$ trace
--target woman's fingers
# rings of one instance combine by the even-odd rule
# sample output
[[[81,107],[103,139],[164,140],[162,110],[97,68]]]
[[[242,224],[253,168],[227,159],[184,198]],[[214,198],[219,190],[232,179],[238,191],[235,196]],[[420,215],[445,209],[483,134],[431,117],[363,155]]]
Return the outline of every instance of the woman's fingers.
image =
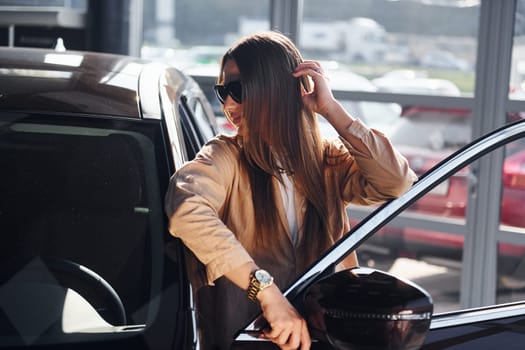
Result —
[[[301,336],[300,340],[301,350],[309,350],[311,346],[311,338],[308,329],[307,322],[304,320],[302,320],[302,327]]]
[[[293,74],[295,77],[304,76],[309,76],[314,80],[314,84],[320,77],[324,77],[324,71],[319,63],[314,61],[306,61],[299,64],[294,71]]]
[[[298,65],[292,75],[297,78],[307,76],[313,80],[313,90],[307,92],[303,94],[303,101],[307,107],[317,113],[324,115],[326,114],[330,107],[335,101],[332,93],[328,85],[328,80],[320,63],[316,61],[304,61]]]
[[[285,345],[290,349],[298,349],[301,344],[301,340],[302,336],[301,332],[293,332],[288,339],[288,340]]]
[[[316,61],[305,61],[303,62],[302,62],[297,66],[295,71],[301,70],[308,69],[317,73],[321,74],[324,72],[320,63]]]
[[[266,338],[277,344],[284,344],[288,338],[289,336],[289,332],[286,332],[283,328],[279,328],[275,326],[273,326],[273,327],[269,329],[264,331],[264,334]],[[286,339],[280,340],[281,337]]]
[[[297,349],[306,350],[310,349],[311,341],[305,320],[301,320],[294,325],[290,328],[287,327],[280,329],[276,326],[270,330],[265,332],[265,337],[270,340],[284,350],[291,349]]]
[[[274,284],[260,293],[258,297],[264,316],[271,328],[264,330],[264,336],[279,346],[282,350],[294,349],[298,349],[300,345],[302,349],[309,349],[310,345],[310,337],[305,321]],[[305,342],[306,347],[301,343]]]

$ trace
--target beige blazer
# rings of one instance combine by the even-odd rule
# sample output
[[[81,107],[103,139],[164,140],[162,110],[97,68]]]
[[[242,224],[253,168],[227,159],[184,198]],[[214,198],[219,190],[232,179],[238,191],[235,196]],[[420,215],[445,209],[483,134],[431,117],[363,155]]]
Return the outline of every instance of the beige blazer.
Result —
[[[282,289],[288,286],[301,271],[296,262],[296,254],[301,254],[295,249],[286,226],[281,236],[287,249],[286,253],[275,258],[266,252],[257,251],[253,246],[254,212],[248,176],[240,160],[240,146],[236,138],[222,135],[213,139],[201,149],[195,159],[187,163],[172,177],[166,197],[166,212],[170,219],[169,230],[173,236],[179,237],[200,261],[200,267],[190,264],[190,276],[196,288],[206,284],[212,286],[218,282],[225,273],[252,260],[259,266],[268,270],[274,277],[277,285]],[[406,159],[395,150],[387,138],[381,132],[367,127],[357,119],[340,138],[324,142],[325,154],[324,175],[327,182],[328,198],[333,198],[333,208],[328,207],[330,225],[336,228],[334,242],[350,229],[345,207],[350,203],[361,205],[373,205],[398,196],[405,192],[417,178],[408,165]],[[213,332],[231,335],[232,329],[244,323],[251,316],[241,314],[257,311],[253,306],[246,305],[246,311],[239,305],[247,302],[244,292],[229,285],[228,281],[221,281],[220,285],[226,290],[213,297],[222,309],[219,319],[214,319]],[[295,204],[298,227],[301,227],[305,199],[296,191]],[[368,152],[362,153],[353,148],[347,140],[350,133],[361,139],[368,148]],[[287,223],[285,211],[280,194],[276,194],[278,212],[283,222]],[[221,322],[228,318],[237,325],[228,325],[228,320]],[[233,315],[228,307],[238,310]],[[336,201],[343,205],[336,206]]]

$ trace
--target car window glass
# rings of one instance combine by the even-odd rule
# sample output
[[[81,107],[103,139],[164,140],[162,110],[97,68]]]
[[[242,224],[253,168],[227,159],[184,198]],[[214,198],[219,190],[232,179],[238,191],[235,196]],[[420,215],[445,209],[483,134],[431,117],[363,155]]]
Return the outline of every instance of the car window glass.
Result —
[[[191,113],[183,99],[179,104],[178,108],[183,132],[186,151],[188,154],[188,159],[193,159],[197,153],[204,142],[201,135],[199,135],[197,130],[191,119]]]
[[[384,270],[409,279],[425,288],[431,294],[435,304],[435,314],[462,309],[461,300],[463,294],[469,291],[460,289],[464,271],[463,252],[466,244],[472,242],[466,240],[469,228],[465,216],[469,200],[474,192],[478,175],[476,162],[459,170],[413,204],[410,209],[383,228],[358,248],[359,263]],[[519,139],[497,149],[481,158],[482,160],[500,151],[504,152],[500,197],[494,199],[500,206],[495,206],[498,211],[494,213],[486,212],[478,214],[478,218],[494,215],[500,224],[492,228],[495,239],[487,238],[487,243],[497,251],[493,267],[496,269],[496,281],[486,283],[486,288],[491,288],[496,303],[503,303],[523,300],[525,284],[525,224],[523,220],[522,209],[525,205],[525,182],[524,178],[525,150],[525,139]],[[351,206],[347,211],[354,225],[360,221],[359,217],[368,215],[369,209]]]
[[[199,99],[194,99],[192,105],[192,109],[195,123],[197,124],[203,136],[203,139],[206,141],[215,136],[216,132],[209,119],[210,116],[207,113],[202,101]]]
[[[519,100],[525,100],[525,52],[523,43],[525,35],[524,17],[525,11],[525,2],[521,0],[516,0],[514,31],[512,47],[511,64],[509,78],[509,89],[508,93],[510,99]]]
[[[525,287],[525,217],[522,212],[525,205],[525,139],[519,139],[505,146],[504,159],[502,170],[502,187],[499,200],[500,205],[498,243],[498,259],[499,287],[497,293],[497,302],[507,302],[521,300],[525,297],[523,291]]]
[[[98,332],[107,336],[121,331],[124,325],[134,332],[140,331],[151,321],[153,293],[159,293],[159,260],[153,252],[161,249],[163,229],[162,203],[156,154],[152,139],[159,137],[152,126],[137,126],[132,123],[114,123],[64,125],[58,120],[46,124],[40,118],[2,123],[0,127],[0,156],[1,168],[10,170],[0,172],[0,278],[0,300],[2,313],[0,319],[0,344],[15,344],[73,341],[88,331],[92,339]]]

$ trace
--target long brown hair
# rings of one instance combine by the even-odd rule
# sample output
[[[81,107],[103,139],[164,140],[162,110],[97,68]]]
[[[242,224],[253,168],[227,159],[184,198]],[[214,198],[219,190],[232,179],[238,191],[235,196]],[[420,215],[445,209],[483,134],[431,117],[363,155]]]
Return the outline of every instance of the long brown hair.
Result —
[[[298,252],[305,253],[298,256],[301,265],[307,265],[334,242],[328,224],[327,202],[324,177],[322,172],[323,148],[315,113],[304,107],[302,100],[302,89],[310,90],[310,84],[307,78],[295,78],[292,73],[302,59],[298,49],[286,36],[276,32],[268,32],[250,36],[243,39],[226,52],[221,63],[221,73],[228,59],[233,59],[239,68],[243,89],[243,112],[242,155],[246,161],[251,183],[252,197],[255,210],[256,227],[258,228],[256,245],[268,248],[277,255],[284,248],[276,246],[281,240],[278,236],[284,232],[278,218],[272,178],[282,181],[282,172],[292,174],[297,191],[303,193],[307,201],[307,207],[302,229],[303,235]]]

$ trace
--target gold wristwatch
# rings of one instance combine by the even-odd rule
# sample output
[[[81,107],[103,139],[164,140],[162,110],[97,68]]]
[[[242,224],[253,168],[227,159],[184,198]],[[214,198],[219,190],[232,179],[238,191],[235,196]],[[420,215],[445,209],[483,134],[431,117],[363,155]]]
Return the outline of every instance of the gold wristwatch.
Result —
[[[262,269],[259,269],[254,271],[251,275],[250,279],[250,283],[247,292],[247,296],[250,301],[256,301],[257,294],[273,284],[273,278],[267,271]]]

